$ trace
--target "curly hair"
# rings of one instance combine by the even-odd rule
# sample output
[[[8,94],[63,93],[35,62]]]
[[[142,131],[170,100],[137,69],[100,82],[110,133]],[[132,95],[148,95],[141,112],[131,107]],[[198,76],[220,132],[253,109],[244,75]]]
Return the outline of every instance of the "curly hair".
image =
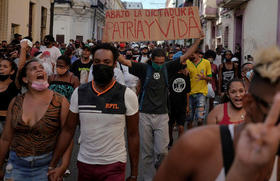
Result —
[[[274,46],[263,50],[258,53],[256,57],[257,57],[255,61],[256,62],[254,70],[263,78],[266,78],[270,80],[271,83],[275,83],[280,77],[280,50],[278,47]]]
[[[94,58],[94,56],[97,50],[101,49],[110,50],[112,52],[113,56],[114,63],[118,58],[119,57],[119,53],[118,49],[113,46],[112,44],[108,43],[100,43],[102,44],[97,44],[97,46],[95,46],[92,50],[93,60]]]
[[[226,87],[227,85],[226,94],[223,95],[225,96],[223,96],[221,101],[223,102],[221,103],[225,103],[230,101],[229,95],[229,91],[232,84],[232,83],[236,82],[240,82],[243,86],[245,90],[245,85],[243,81],[240,79],[235,78],[231,80],[227,83]]]

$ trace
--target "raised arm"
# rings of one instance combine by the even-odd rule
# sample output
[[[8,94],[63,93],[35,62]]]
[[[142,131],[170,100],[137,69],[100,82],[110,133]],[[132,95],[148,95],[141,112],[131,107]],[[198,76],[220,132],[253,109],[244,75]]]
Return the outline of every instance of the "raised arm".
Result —
[[[193,45],[189,48],[185,54],[180,57],[180,61],[181,63],[186,60],[188,59],[188,57],[192,55],[197,49],[201,41],[202,40],[203,40],[205,36],[203,32],[201,30],[200,37],[201,38],[196,39]]]
[[[20,43],[21,47],[20,54],[19,58],[18,69],[15,80],[15,84],[17,88],[21,88],[20,84],[19,83],[18,77],[21,70],[25,64],[26,62],[26,57],[28,49],[29,45],[28,47],[27,41],[23,41]]]
[[[120,54],[118,58],[119,63],[120,63],[129,67],[132,67],[132,65],[131,61],[126,59],[124,56]]]

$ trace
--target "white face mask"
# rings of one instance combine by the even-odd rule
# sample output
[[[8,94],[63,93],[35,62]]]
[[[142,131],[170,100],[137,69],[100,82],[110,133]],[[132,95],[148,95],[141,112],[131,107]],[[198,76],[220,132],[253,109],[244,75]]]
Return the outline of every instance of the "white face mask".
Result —
[[[253,72],[253,70],[251,70],[247,72],[246,75],[247,79],[250,80]]]

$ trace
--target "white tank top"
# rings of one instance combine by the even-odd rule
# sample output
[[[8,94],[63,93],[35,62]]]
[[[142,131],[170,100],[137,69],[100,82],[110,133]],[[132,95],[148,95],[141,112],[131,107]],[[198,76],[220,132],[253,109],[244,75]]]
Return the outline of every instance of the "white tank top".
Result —
[[[274,165],[272,174],[269,180],[270,181],[277,181],[277,170],[278,156],[276,156],[274,161]],[[218,176],[215,181],[226,181],[226,179],[224,167],[223,167],[220,172]],[[230,125],[228,127],[233,141],[234,138],[234,125]]]

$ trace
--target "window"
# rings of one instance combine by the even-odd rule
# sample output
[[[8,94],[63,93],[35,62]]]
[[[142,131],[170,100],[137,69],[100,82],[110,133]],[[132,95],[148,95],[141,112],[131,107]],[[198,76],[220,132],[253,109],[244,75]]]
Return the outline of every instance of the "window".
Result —
[[[14,34],[19,33],[19,28],[21,27],[17,24],[13,24],[12,22],[11,27],[11,41],[13,39],[14,35]]]
[[[40,34],[41,41],[42,41],[46,34],[46,30],[47,16],[47,9],[43,7],[41,7],[41,36]]]
[[[225,29],[224,34],[224,47],[227,48],[228,48],[229,34],[229,29],[228,25]]]
[[[56,35],[56,41],[60,43],[64,43],[65,39],[64,41],[64,35]]]
[[[76,38],[76,40],[80,40],[78,41],[83,42],[83,36],[77,35]]]
[[[30,1],[29,6],[29,16],[28,31],[28,36],[32,37],[32,32],[33,34],[32,30],[33,32],[32,28],[33,30],[33,13],[34,3],[31,3]]]

